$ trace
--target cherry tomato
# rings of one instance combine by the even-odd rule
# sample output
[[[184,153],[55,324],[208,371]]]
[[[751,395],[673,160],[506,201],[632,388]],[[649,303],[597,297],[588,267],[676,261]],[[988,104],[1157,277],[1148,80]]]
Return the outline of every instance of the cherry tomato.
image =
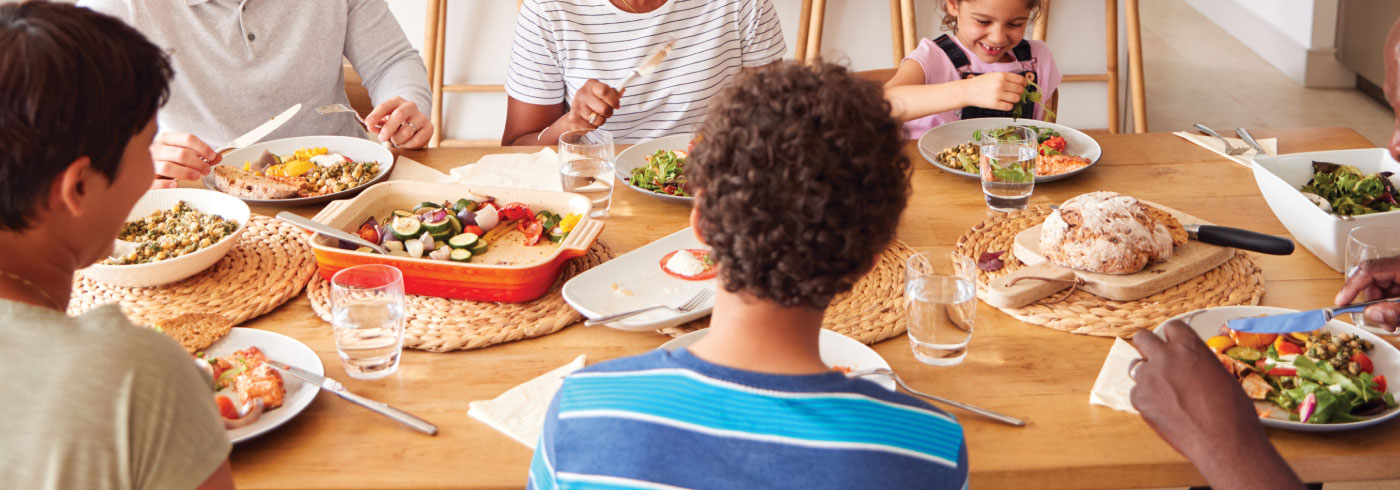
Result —
[[[1290,341],[1287,341],[1285,336],[1279,336],[1277,340],[1274,342],[1274,346],[1277,352],[1280,356],[1292,354],[1303,355],[1303,350],[1301,346]]]
[[[1359,364],[1361,371],[1367,373],[1373,373],[1374,368],[1372,360],[1364,353],[1358,352],[1352,356],[1351,360]]]
[[[1266,349],[1268,345],[1274,342],[1278,334],[1261,334],[1235,331],[1231,330],[1228,336],[1233,339],[1237,345],[1260,349]]]
[[[525,241],[525,245],[530,246],[537,244],[540,240],[543,233],[543,224],[536,220],[531,219],[529,220],[521,220],[517,226],[520,231],[526,235]]]
[[[1386,379],[1384,375],[1378,375],[1373,378],[1377,391],[1384,393],[1387,391],[1388,384]]]
[[[484,231],[479,226],[473,225],[468,225],[463,227],[463,233],[469,233],[477,235],[479,237],[484,235]]]
[[[226,396],[221,395],[216,397],[216,403],[222,417],[226,419],[238,419],[239,415],[236,407],[230,398]]]
[[[534,214],[529,207],[521,203],[512,203],[504,206],[498,211],[501,221],[520,220],[533,220]]]
[[[1266,359],[1261,359],[1256,362],[1256,367],[1262,372],[1271,376],[1296,376],[1297,374],[1296,368],[1274,367],[1276,368],[1266,370]]]
[[[701,249],[682,249],[690,253],[705,265],[704,270],[699,274],[692,276],[685,275],[671,270],[667,266],[668,261],[677,253],[682,250],[673,251],[664,256],[660,262],[660,266],[663,271],[668,274],[679,279],[697,281],[707,280],[716,277],[717,273],[715,266],[709,259],[709,251]]]

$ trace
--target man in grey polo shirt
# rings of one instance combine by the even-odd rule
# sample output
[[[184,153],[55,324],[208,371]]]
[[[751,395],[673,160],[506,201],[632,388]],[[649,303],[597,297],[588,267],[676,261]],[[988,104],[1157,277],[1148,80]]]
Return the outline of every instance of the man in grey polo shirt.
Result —
[[[160,133],[151,148],[158,176],[186,180],[197,180],[221,160],[212,148],[220,146],[299,102],[304,109],[266,139],[313,135],[366,136],[365,130],[350,113],[319,115],[313,108],[335,103],[347,104],[341,58],[347,58],[364,80],[375,107],[366,119],[379,140],[410,148],[425,147],[434,130],[427,115],[431,101],[425,65],[383,0],[266,1],[262,0],[80,0],[79,5],[120,18],[169,51],[176,72],[169,103],[159,112]]]

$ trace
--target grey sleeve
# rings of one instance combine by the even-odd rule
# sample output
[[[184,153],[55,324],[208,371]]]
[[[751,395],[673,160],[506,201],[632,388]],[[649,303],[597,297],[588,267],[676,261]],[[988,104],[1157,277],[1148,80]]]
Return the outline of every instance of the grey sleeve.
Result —
[[[205,375],[195,365],[195,360],[171,340],[155,332],[135,331],[125,340],[133,353],[139,353],[142,362],[125,379],[129,394],[127,419],[130,442],[132,488],[194,488],[203,482],[229,457],[232,447],[218,413],[211,388]]]
[[[132,23],[131,22],[130,6],[126,0],[80,0],[76,5],[85,8],[101,13],[107,14],[117,18],[128,24]]]
[[[421,56],[412,46],[384,0],[349,0],[348,7],[344,53],[363,80],[373,104],[377,105],[393,97],[398,96],[415,103],[421,112],[428,114],[431,108],[431,93],[425,65]]]

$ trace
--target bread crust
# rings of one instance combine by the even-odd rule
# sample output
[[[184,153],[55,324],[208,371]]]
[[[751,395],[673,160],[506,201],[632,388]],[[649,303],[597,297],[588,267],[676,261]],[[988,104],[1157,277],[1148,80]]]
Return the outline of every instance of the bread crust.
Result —
[[[1151,263],[1170,259],[1175,245],[1184,244],[1187,238],[1185,230],[1177,220],[1164,211],[1145,204],[1132,197],[1110,192],[1094,192],[1072,198],[1048,216],[1041,229],[1041,252],[1050,262],[1073,269],[1108,274],[1127,274],[1139,271]]]

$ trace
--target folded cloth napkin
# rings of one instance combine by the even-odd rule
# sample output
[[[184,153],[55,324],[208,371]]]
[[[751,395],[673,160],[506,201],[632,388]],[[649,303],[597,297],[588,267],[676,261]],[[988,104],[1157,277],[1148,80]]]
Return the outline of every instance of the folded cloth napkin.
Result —
[[[475,163],[451,169],[451,173],[459,178],[460,183],[469,185],[551,191],[560,192],[562,188],[559,170],[558,154],[551,148],[545,148],[536,153],[494,154],[485,156]]]
[[[567,364],[510,389],[494,399],[485,401],[473,401],[469,403],[468,415],[507,435],[530,448],[534,449],[542,431],[549,406],[555,394],[560,387],[565,376],[584,367],[586,355],[580,355]]]
[[[1128,367],[1132,360],[1141,357],[1135,348],[1129,343],[1120,338],[1115,340],[1091,391],[1090,396],[1090,403],[1132,413],[1138,413],[1133,407],[1130,400],[1130,393],[1136,382],[1129,376]]]
[[[458,182],[458,177],[444,173],[401,155],[396,161],[391,175],[388,180],[393,181],[399,180],[432,183],[454,183]]]
[[[1242,139],[1232,138],[1225,138],[1233,146],[1250,148],[1247,152],[1232,156],[1226,154],[1225,147],[1219,139],[1211,136],[1185,132],[1175,132],[1174,134],[1246,167],[1252,167],[1252,161],[1258,152]],[[1264,149],[1267,155],[1277,155],[1277,139],[1273,138],[1255,139]]]

